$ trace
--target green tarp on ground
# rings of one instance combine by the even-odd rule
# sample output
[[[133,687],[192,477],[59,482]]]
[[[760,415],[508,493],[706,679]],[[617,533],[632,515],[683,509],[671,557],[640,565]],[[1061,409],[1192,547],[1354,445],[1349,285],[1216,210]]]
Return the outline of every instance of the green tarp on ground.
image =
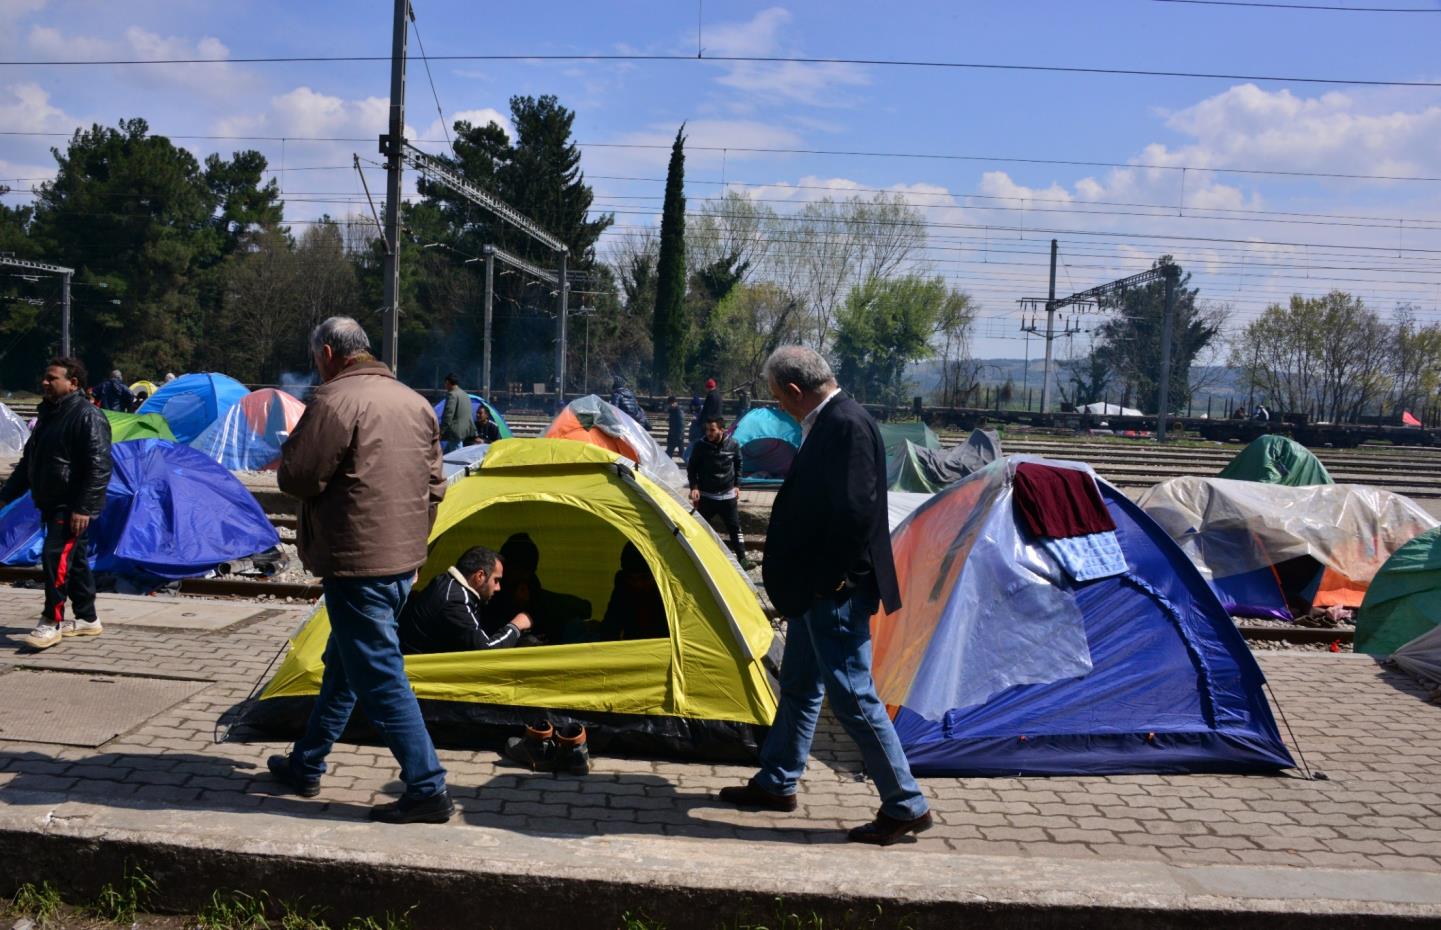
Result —
[[[1287,437],[1278,435],[1266,435],[1256,439],[1239,452],[1217,477],[1228,479],[1258,482],[1296,487],[1335,484],[1322,463],[1305,447]]]
[[[1390,655],[1402,646],[1441,625],[1441,526],[1417,536],[1394,552],[1372,580],[1356,616],[1355,651],[1375,655]]]
[[[110,423],[112,434],[112,442],[121,442],[142,439],[164,439],[172,442],[177,441],[168,423],[160,414],[136,414],[105,410],[104,414]]]

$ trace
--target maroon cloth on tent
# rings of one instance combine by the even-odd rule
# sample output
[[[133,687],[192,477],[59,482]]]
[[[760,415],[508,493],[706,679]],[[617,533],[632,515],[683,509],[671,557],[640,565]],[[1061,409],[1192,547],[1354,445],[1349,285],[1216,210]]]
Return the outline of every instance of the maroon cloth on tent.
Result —
[[[1014,476],[1013,493],[1014,508],[1033,535],[1046,538],[1068,538],[1116,530],[1116,526],[1104,503],[1094,480],[1087,472],[1032,463],[1018,465]]]

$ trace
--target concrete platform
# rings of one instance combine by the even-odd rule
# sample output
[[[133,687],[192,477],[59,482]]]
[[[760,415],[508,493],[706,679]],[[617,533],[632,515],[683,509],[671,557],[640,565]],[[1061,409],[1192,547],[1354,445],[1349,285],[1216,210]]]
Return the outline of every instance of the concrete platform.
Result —
[[[165,907],[194,908],[221,886],[333,907],[331,914],[400,912],[413,904],[416,927],[616,927],[623,913],[642,913],[669,927],[734,926],[739,918],[776,923],[776,911],[825,917],[826,926],[995,927],[1328,927],[1435,926],[1441,923],[1441,707],[1426,702],[1423,688],[1363,656],[1269,652],[1259,657],[1310,764],[1331,777],[1151,776],[921,780],[939,824],[914,842],[884,850],[845,844],[843,828],[868,819],[877,802],[854,751],[828,720],[819,734],[796,813],[746,813],[717,805],[714,792],[749,775],[748,767],[601,757],[590,777],[543,776],[507,765],[493,752],[441,750],[461,813],[446,827],[386,827],[366,822],[368,806],[396,792],[396,767],[383,747],[338,746],[319,799],[277,795],[263,763],[281,744],[213,744],[216,718],[246,696],[294,626],[294,617],[277,615],[211,632],[118,625],[99,638],[70,640],[42,654],[0,653],[0,665],[183,677],[209,681],[207,688],[97,749],[0,741],[0,885],[47,877],[82,900],[133,861],[157,878]]]

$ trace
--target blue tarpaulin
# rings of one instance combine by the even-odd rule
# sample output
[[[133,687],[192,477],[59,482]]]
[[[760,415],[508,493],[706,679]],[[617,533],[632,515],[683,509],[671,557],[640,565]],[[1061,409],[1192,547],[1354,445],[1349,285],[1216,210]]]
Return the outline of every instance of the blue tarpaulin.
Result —
[[[190,443],[250,391],[244,385],[225,375],[216,373],[190,373],[182,376],[162,387],[138,409],[139,414],[155,413],[163,415],[179,443]]]
[[[98,572],[175,579],[205,575],[221,563],[255,555],[278,545],[278,535],[252,494],[227,470],[198,451],[166,440],[148,439],[112,445],[113,470],[105,507],[90,529],[92,567]],[[42,538],[41,519],[28,493],[0,511],[0,565],[38,565]]]

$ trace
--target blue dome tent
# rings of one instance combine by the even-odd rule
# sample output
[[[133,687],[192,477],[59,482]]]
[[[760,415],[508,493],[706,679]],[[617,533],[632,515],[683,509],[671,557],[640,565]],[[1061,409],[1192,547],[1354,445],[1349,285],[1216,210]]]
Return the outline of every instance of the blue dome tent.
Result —
[[[913,770],[920,775],[983,776],[1149,773],[1268,773],[1293,766],[1263,691],[1264,677],[1243,639],[1198,570],[1147,513],[1080,463],[1013,457],[992,463],[921,505],[891,534],[904,607],[872,619],[876,680]],[[1058,540],[1033,535],[1022,516],[1016,471],[1030,464],[1088,474],[1098,492],[1095,502],[1116,526],[1078,561],[1069,544],[1092,536]]]
[[[192,373],[181,376],[162,387],[136,411],[142,414],[153,413],[160,414],[169,423],[178,443],[190,443],[250,391],[243,384],[225,375],[216,373]]]
[[[146,438],[112,445],[113,468],[105,507],[91,528],[91,563],[96,571],[140,578],[177,579],[205,575],[220,564],[256,555],[279,545],[278,535],[254,497],[230,472],[195,449],[164,440]],[[28,493],[0,511],[0,565],[38,565],[42,538],[41,519]]]
[[[772,483],[787,476],[801,442],[801,428],[791,416],[778,408],[756,407],[745,414],[734,426],[732,436],[741,448],[742,458],[743,484]]]

